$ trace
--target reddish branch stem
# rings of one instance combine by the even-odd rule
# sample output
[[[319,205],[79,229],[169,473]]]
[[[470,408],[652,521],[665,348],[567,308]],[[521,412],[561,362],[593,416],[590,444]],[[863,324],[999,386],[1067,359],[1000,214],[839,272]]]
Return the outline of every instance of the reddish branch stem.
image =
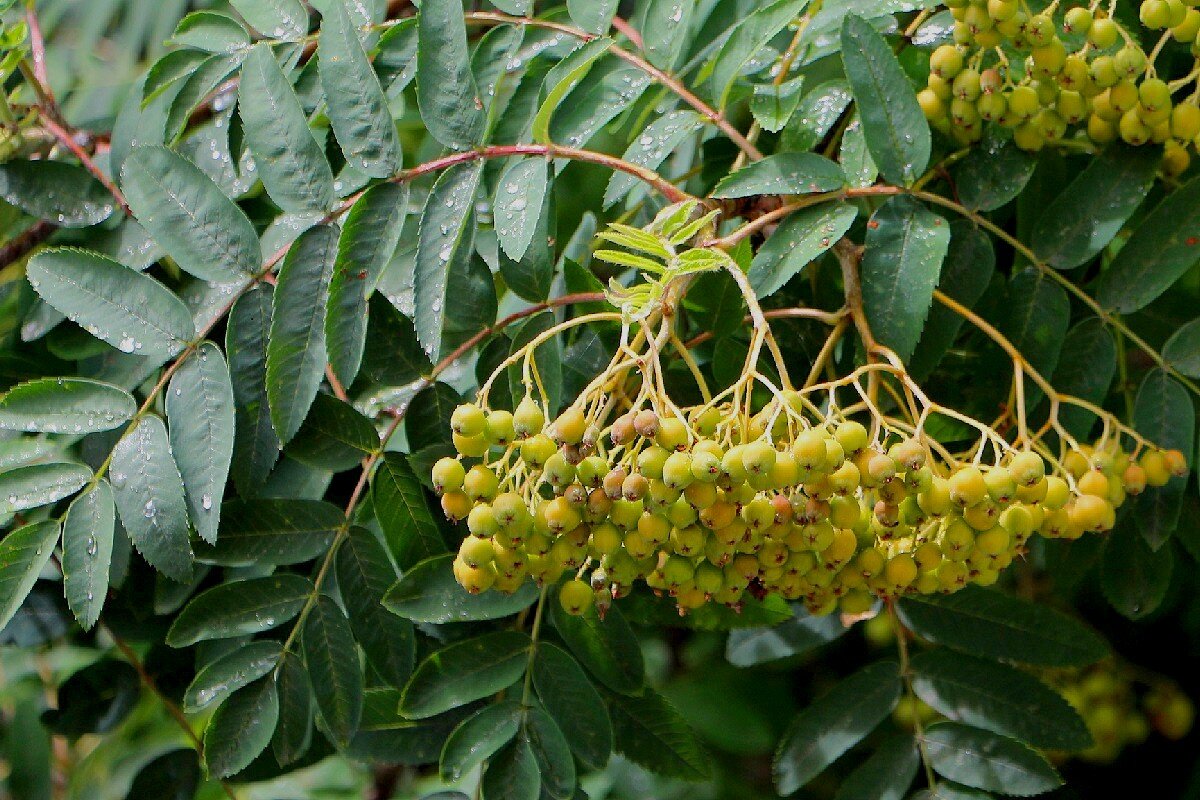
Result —
[[[95,177],[113,197],[124,214],[128,215],[130,210],[124,196],[110,178],[104,172],[100,170],[86,150],[80,145],[74,134],[48,117],[43,117],[41,123],[55,138],[60,143],[71,151],[89,173]]]

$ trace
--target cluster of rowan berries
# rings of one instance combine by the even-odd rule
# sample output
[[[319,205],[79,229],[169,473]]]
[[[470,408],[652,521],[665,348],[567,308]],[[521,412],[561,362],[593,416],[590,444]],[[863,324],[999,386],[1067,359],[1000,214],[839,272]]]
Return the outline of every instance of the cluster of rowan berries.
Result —
[[[1142,743],[1153,731],[1170,740],[1179,740],[1189,733],[1193,725],[1195,710],[1192,702],[1175,683],[1156,677],[1142,692],[1130,675],[1112,663],[1104,663],[1081,672],[1062,673],[1050,676],[1057,689],[1079,713],[1084,720],[1093,739],[1093,746],[1079,754],[1080,758],[1099,763],[1113,762],[1126,747]]]
[[[571,573],[558,594],[566,611],[576,614],[629,593],[637,580],[674,598],[682,614],[711,600],[737,608],[746,593],[802,600],[813,613],[863,613],[878,599],[909,593],[954,592],[969,583],[988,584],[1020,553],[1033,533],[1070,538],[1111,528],[1124,497],[1187,471],[1182,454],[1147,450],[1136,464],[1117,446],[1081,448],[1049,475],[1044,458],[1030,450],[1011,451],[994,465],[950,462],[922,437],[880,436],[855,420],[820,417],[802,392],[783,390],[755,415],[714,403],[681,410],[663,401],[661,408],[634,408],[605,424],[606,403],[576,403],[548,425],[544,407],[528,395],[512,412],[467,403],[454,410],[451,423],[458,456],[435,463],[432,478],[447,516],[469,528],[454,564],[456,578],[469,591],[514,591],[528,578],[550,584]]]
[[[1181,174],[1190,164],[1189,147],[1200,148],[1200,108],[1197,104],[1196,69],[1172,82],[1155,71],[1162,47],[1173,41],[1190,46],[1192,55],[1200,56],[1200,8],[1200,0],[1144,0],[1139,8],[1142,24],[1151,31],[1164,31],[1159,45],[1148,55],[1133,35],[1096,2],[1059,11],[1059,0],[1034,14],[1022,0],[947,0],[955,20],[954,43],[940,46],[931,54],[928,84],[917,97],[932,125],[964,142],[979,141],[986,121],[1012,130],[1015,144],[1032,152],[1064,138],[1075,125],[1095,143],[1101,144],[1120,139],[1131,145],[1162,144],[1164,148],[1163,170],[1170,174]],[[1191,88],[1189,96],[1174,98]]]

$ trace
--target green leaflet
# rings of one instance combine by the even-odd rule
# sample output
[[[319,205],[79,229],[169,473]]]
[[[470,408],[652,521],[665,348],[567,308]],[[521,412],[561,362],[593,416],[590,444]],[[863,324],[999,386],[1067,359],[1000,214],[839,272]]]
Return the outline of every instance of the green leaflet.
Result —
[[[792,151],[810,151],[828,134],[852,99],[848,85],[842,80],[833,80],[818,85],[803,94],[797,108],[782,133],[781,139],[784,149]]]
[[[274,675],[280,710],[277,724],[271,743],[273,754],[280,765],[286,766],[294,762],[304,754],[311,742],[313,714],[312,690],[303,661],[299,655],[285,651],[281,656]]]
[[[644,664],[640,646],[628,623],[616,607],[610,608],[604,619],[600,619],[593,607],[581,616],[572,616],[562,610],[560,603],[556,601],[551,603],[552,619],[556,628],[571,651],[587,669],[612,690],[626,694],[637,694],[644,685]]]
[[[306,231],[290,248],[282,266],[273,296],[273,312],[266,352],[266,388],[273,425],[281,443],[286,444],[298,431],[315,397],[323,376],[326,355],[323,323],[329,286],[335,259],[338,229],[331,225],[321,225]]]
[[[1012,140],[998,135],[985,136],[980,147],[963,160],[957,171],[956,180],[962,202],[969,208],[979,211],[989,211],[997,209],[1011,201],[1025,188],[1033,174],[1037,161],[1036,155],[1019,149]]]
[[[250,35],[241,24],[228,15],[209,11],[197,11],[188,14],[178,24],[172,37],[172,42],[179,45],[192,47],[214,53],[231,53],[250,47]]]
[[[1030,245],[1041,260],[1059,269],[1071,269],[1088,261],[1110,243],[1148,194],[1158,170],[1161,155],[1152,149],[1114,146],[1097,155],[1088,165],[1039,215],[1031,235]]]
[[[249,643],[211,662],[198,672],[184,695],[184,708],[189,711],[198,711],[219,703],[236,691],[271,672],[279,661],[282,653],[280,643],[269,640],[262,640]]]
[[[1013,277],[1010,281],[1005,305],[999,327],[1004,334],[1025,356],[1031,365],[1043,374],[1052,374],[1059,360],[1069,322],[1070,306],[1065,290],[1033,268],[1029,268]],[[1041,390],[1031,386],[1026,393],[1028,402],[1033,405],[1041,396]]]
[[[846,185],[846,176],[836,163],[813,153],[784,153],[771,156],[752,163],[722,180],[712,191],[712,196],[719,198],[735,198],[766,194],[801,194],[833,191]]]
[[[422,4],[418,23],[417,78],[417,97],[423,120],[431,135],[447,147],[463,150],[481,143],[485,124],[485,113],[476,82],[471,72],[466,33],[460,0],[429,0]]]
[[[295,38],[304,35],[308,29],[308,14],[300,0],[231,0],[231,4],[250,25],[264,35]]]
[[[186,158],[164,147],[135,147],[124,167],[122,184],[134,215],[159,244],[183,269],[204,280],[216,282],[234,281],[257,273],[261,266],[260,247],[254,228],[242,210],[227,197],[212,179]]]
[[[447,554],[426,559],[404,573],[403,578],[392,587],[384,597],[383,606],[393,613],[415,622],[438,624],[496,619],[512,615],[532,604],[537,598],[537,588],[531,583],[527,583],[510,596],[492,592],[474,595],[464,592],[453,576],[451,569],[452,555]]]
[[[916,655],[912,661],[914,690],[918,697],[949,718],[1016,738],[1035,746],[1055,750],[1077,751],[1089,747],[1093,741],[1081,717],[1058,693],[1025,671],[1007,665],[941,649],[934,649]]]
[[[691,110],[675,110],[662,115],[636,136],[621,158],[628,162],[654,171],[685,141],[701,126],[701,117]],[[625,199],[626,207],[645,194],[645,188],[636,177],[627,173],[614,171],[606,188],[603,204],[606,209]],[[675,7],[682,9],[686,3]]]
[[[834,800],[850,800],[861,797],[869,797],[881,800],[902,800],[920,768],[920,756],[915,741],[908,735],[897,735],[886,739],[871,756],[844,779]]]
[[[324,323],[329,362],[338,378],[346,385],[352,384],[362,363],[369,321],[368,301],[399,242],[407,213],[408,185],[381,183],[367,190],[346,216],[338,242],[337,255],[329,291],[329,300]]]
[[[511,742],[500,750],[490,761],[483,776],[482,783],[484,796],[496,800],[536,800],[540,795],[540,783],[539,766],[527,739],[523,737]]]
[[[535,157],[512,159],[498,178],[494,207],[495,228],[499,245],[511,260],[520,261],[526,253],[532,241],[540,218],[543,214],[543,203],[548,187],[548,167],[545,160]]]
[[[209,722],[204,733],[204,747],[205,759],[209,772],[215,777],[227,777],[241,771],[269,744],[279,717],[279,700],[274,682],[268,678],[264,678],[240,690],[222,704]]]
[[[527,634],[513,631],[498,631],[448,645],[432,654],[419,665],[404,690],[400,704],[400,713],[411,719],[427,718],[495,693],[515,682],[524,672],[531,643]]]
[[[931,150],[931,137],[928,124],[917,102],[912,86],[889,46],[868,22],[861,17],[851,14],[844,18],[841,30],[842,59],[862,122],[866,144],[881,173],[891,183],[909,185],[920,176],[928,163]]]
[[[866,236],[866,248],[860,265],[864,309],[880,342],[892,348],[905,361],[913,356],[933,300],[933,294],[950,241],[949,226],[944,219],[928,210],[919,202],[906,196],[898,196],[888,200],[874,215]]]
[[[799,106],[803,84],[803,75],[777,85],[773,83],[756,85],[750,102],[751,112],[764,130],[774,133],[781,131],[786,125]]]
[[[226,347],[235,406],[235,429],[232,477],[242,497],[252,497],[263,484],[278,459],[281,446],[272,424],[266,386],[267,343],[272,320],[273,286],[260,283],[237,300],[230,312],[226,327]]]
[[[583,30],[594,35],[602,35],[607,32],[618,5],[617,0],[567,0],[567,8],[572,20]]]
[[[759,297],[767,297],[780,289],[806,266],[834,245],[850,228],[858,214],[857,206],[839,202],[830,202],[797,211],[787,218],[759,249],[752,260],[748,275],[752,287]]]
[[[1093,287],[1096,300],[1104,307],[1125,314],[1140,310],[1162,294],[1200,258],[1197,252],[1198,238],[1195,233],[1200,223],[1200,179],[1193,179],[1171,193],[1144,218]]]
[[[386,453],[374,475],[372,483],[372,496],[377,517],[392,556],[400,567],[407,571],[417,563],[445,552],[446,545],[430,511],[423,491],[411,467],[402,454]]]
[[[219,348],[211,342],[203,342],[194,356],[184,362],[172,377],[166,392],[166,408],[171,445],[184,485],[191,521],[200,537],[210,543],[217,541],[221,502],[234,450],[235,418],[235,401],[228,367]]]
[[[225,503],[222,509],[222,533],[215,545],[197,542],[197,556],[200,561],[223,566],[249,566],[257,564],[287,565],[309,560],[326,551],[336,531],[346,522],[342,510],[331,504],[314,499],[273,499],[233,500]]]
[[[278,575],[228,582],[214,587],[199,594],[179,613],[166,636],[166,643],[173,647],[185,647],[204,640],[229,638],[262,632],[285,623],[298,613],[313,590],[312,582],[300,575],[282,573]]]
[[[990,238],[968,220],[950,221],[950,241],[938,280],[938,290],[970,309],[983,297],[994,273],[996,259]],[[909,370],[919,381],[930,374],[953,344],[963,326],[964,319],[953,311],[940,303],[935,303],[928,315],[915,351],[908,364]]]
[[[1189,377],[1200,377],[1200,320],[1194,320],[1181,327],[1173,333],[1163,346],[1162,353],[1165,360],[1173,367]]]
[[[357,731],[361,716],[362,696],[362,675],[349,622],[341,608],[327,595],[321,594],[310,610],[304,622],[303,635],[304,659],[310,679],[315,687],[314,698],[325,729],[339,746],[346,746]]]
[[[183,483],[171,450],[166,428],[159,417],[147,416],[119,440],[113,451],[109,475],[121,522],[135,547],[151,565],[168,577],[179,582],[188,582],[191,576],[193,555],[189,539],[190,528]]]
[[[613,42],[606,37],[587,42],[579,47],[546,75],[546,86],[550,87],[532,122],[532,135],[535,142],[546,143],[551,142],[550,127],[552,118],[562,105],[564,98],[580,84],[591,70],[593,66],[607,51]]]
[[[125,353],[169,357],[181,351],[195,334],[195,328],[188,310],[178,298],[157,280],[95,253],[68,248],[57,248],[40,251],[28,262],[27,275],[31,285],[48,304],[77,323],[91,334]]]
[[[572,655],[555,645],[547,642],[539,642],[531,676],[538,696],[546,710],[559,726],[571,749],[586,765],[599,769],[608,761],[614,742],[612,725],[601,696]]]
[[[798,611],[796,616],[777,625],[737,629],[730,632],[725,651],[726,659],[735,666],[746,667],[803,654],[832,641],[846,632],[846,627],[834,616],[813,616]]]
[[[648,0],[640,5],[641,13],[638,28],[643,38],[643,49],[650,63],[661,69],[668,70],[674,66],[680,55],[687,40],[695,5],[677,0]]]
[[[729,100],[734,81],[757,52],[808,6],[808,0],[777,0],[757,9],[733,28],[729,36],[712,62],[709,80],[710,94],[718,109],[723,109]]]
[[[99,224],[112,215],[116,207],[112,197],[105,188],[82,167],[62,162],[46,160],[14,160],[0,165],[0,196],[7,202],[38,218],[62,227],[76,228]]]
[[[106,480],[100,480],[95,486],[75,499],[70,506],[63,523],[62,557],[61,561],[66,599],[81,626],[86,630],[95,625],[107,596],[115,528],[115,507],[111,488]]]
[[[708,758],[691,730],[675,708],[657,692],[647,689],[643,694],[633,696],[606,692],[605,696],[614,731],[614,740],[617,750],[628,758],[657,773],[690,781],[702,781],[710,775],[710,766]]]
[[[1032,795],[1049,791],[1061,785],[1062,781],[1053,767],[1041,754],[1018,741],[954,722],[942,722],[929,727],[924,738],[924,748],[935,770],[947,778],[972,787],[1016,795]]]
[[[516,735],[520,723],[521,709],[518,703],[510,701],[486,706],[459,724],[445,741],[440,758],[440,772],[446,782],[460,781],[466,774],[489,758]]]
[[[7,535],[0,543],[0,628],[7,625],[32,589],[42,569],[50,560],[59,536],[59,525],[52,520],[26,525]]]
[[[415,326],[418,339],[429,358],[436,361],[442,353],[442,333],[451,305],[449,274],[456,266],[472,258],[474,238],[473,207],[483,163],[476,161],[449,168],[441,174],[430,193],[421,218],[414,280],[415,302]]]
[[[555,721],[540,707],[534,706],[526,709],[522,735],[529,743],[539,770],[542,789],[551,796],[560,800],[571,800],[576,788],[576,771],[573,756],[565,738]]]
[[[1088,317],[1073,326],[1066,334],[1062,347],[1063,356],[1054,370],[1052,380],[1056,390],[1095,403],[1103,403],[1117,371],[1117,352],[1112,336],[1103,322],[1097,317]],[[1096,415],[1086,409],[1078,407],[1060,408],[1059,419],[1072,435],[1086,439],[1096,420]]]
[[[979,587],[969,587],[952,595],[903,599],[898,606],[903,623],[928,641],[980,656],[1048,666],[1083,666],[1103,658],[1108,652],[1107,644],[1093,631],[1058,611]]]
[[[320,4],[322,24],[318,50],[318,71],[325,95],[328,115],[336,138],[349,163],[361,172],[371,177],[387,177],[398,169],[401,159],[400,143],[383,90],[358,37],[355,27],[340,0],[324,0]]]
[[[58,433],[62,434],[105,431],[118,427],[131,419],[136,409],[135,399],[127,392],[116,386],[98,381],[78,378],[43,378],[19,384],[0,397],[0,429],[13,431]]]
[[[280,67],[269,45],[262,42],[254,48],[243,64],[239,86],[238,110],[243,124],[247,144],[254,157],[257,173],[272,200],[285,211],[326,211],[334,199],[333,173],[325,156],[309,128],[307,119],[289,80]]]
[[[1195,408],[1189,392],[1177,381],[1161,369],[1147,373],[1138,389],[1134,405],[1133,422],[1137,430],[1150,441],[1160,447],[1177,449],[1188,455],[1189,469],[1195,468],[1191,457],[1195,444]],[[1136,499],[1134,518],[1147,544],[1154,550],[1159,550],[1180,523],[1183,497],[1188,481],[1186,477],[1171,477],[1166,486],[1146,491]]]
[[[868,734],[891,712],[899,698],[902,689],[898,664],[891,662],[880,662],[866,667],[840,683],[800,713],[782,739],[776,752],[773,771],[777,790],[783,795],[791,794],[806,784],[834,760]]]
[[[368,661],[391,685],[402,686],[411,675],[414,665],[416,637],[412,623],[388,612],[380,602],[398,577],[385,549],[373,532],[358,526],[352,528],[339,548],[335,562],[337,579],[354,637],[365,652]]]

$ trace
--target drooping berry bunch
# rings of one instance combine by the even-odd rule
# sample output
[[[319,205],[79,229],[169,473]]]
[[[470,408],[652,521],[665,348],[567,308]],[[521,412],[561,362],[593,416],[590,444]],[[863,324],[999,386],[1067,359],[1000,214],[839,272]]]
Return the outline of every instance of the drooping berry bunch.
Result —
[[[1132,668],[1126,668],[1113,662],[1105,662],[1083,671],[1055,673],[1047,676],[1057,689],[1082,716],[1093,739],[1094,745],[1078,755],[1083,759],[1099,763],[1113,762],[1126,747],[1141,743],[1153,732],[1171,740],[1181,739],[1189,733],[1194,722],[1195,710],[1191,700],[1173,681]]]
[[[549,583],[573,572],[561,591],[562,604],[574,614],[628,593],[637,580],[674,598],[682,611],[712,600],[736,607],[747,591],[804,601],[813,613],[867,611],[876,597],[955,591],[970,583],[989,584],[1023,550],[1031,534],[1068,538],[1111,528],[1123,500],[1185,468],[1177,452],[1146,451],[1136,463],[1121,449],[1107,445],[1070,451],[1063,474],[1047,474],[1047,462],[1035,452],[1018,450],[994,465],[946,463],[923,437],[874,436],[857,420],[815,415],[803,393],[786,389],[757,413],[740,419],[729,405],[704,405],[688,409],[633,408],[609,421],[577,403],[546,426],[544,409],[528,395],[513,413],[464,404],[453,413],[454,439],[461,456],[436,463],[433,476],[445,513],[469,527],[455,563],[456,576],[469,591],[514,590],[527,578]]]
[[[619,226],[602,236],[645,256],[600,250],[596,256],[643,270],[647,282],[613,289],[609,299],[623,310],[577,316],[538,335],[495,369],[475,400],[454,410],[450,423],[457,457],[439,460],[431,474],[447,517],[468,526],[453,571],[467,591],[514,591],[529,579],[548,585],[566,577],[558,595],[568,613],[581,613],[595,604],[602,609],[640,582],[675,599],[681,614],[711,601],[738,608],[747,594],[801,600],[813,613],[864,613],[879,598],[956,591],[969,583],[990,584],[1025,548],[1031,534],[1070,538],[1113,527],[1116,509],[1130,496],[1188,471],[1182,453],[1158,451],[1094,404],[1058,394],[1027,364],[1024,368],[1054,402],[1050,418],[1039,432],[1029,430],[1021,398],[1011,442],[991,427],[930,400],[891,351],[860,330],[873,358],[847,375],[819,383],[820,363],[802,388],[793,387],[769,326],[743,273],[725,253],[698,248],[674,250],[699,231],[688,204],[666,209],[645,231]],[[678,304],[694,271],[728,268],[746,299],[754,329],[740,378],[714,396],[675,328]],[[621,322],[620,342],[608,366],[556,417],[540,381],[536,353],[543,342],[572,326],[603,321]],[[689,367],[704,400],[682,408],[667,393],[663,357],[671,346]],[[1057,408],[1075,402],[1104,419],[1103,433],[1093,447],[1077,443],[1057,421]],[[980,432],[975,445],[955,454],[924,431],[933,415],[947,416]],[[525,393],[512,412],[487,404],[492,384],[520,362]],[[891,415],[880,410],[877,393],[887,380],[899,407]],[[777,377],[768,377],[758,367],[761,354],[770,352]],[[846,326],[835,325],[823,353],[830,353]],[[1122,449],[1125,438],[1136,444],[1131,454]],[[1044,438],[1053,433],[1058,451]]]
[[[1158,69],[1164,47],[1187,45],[1194,56],[1200,56],[1200,10],[1194,0],[1144,0],[1139,8],[1142,24],[1151,31],[1164,31],[1148,54],[1138,41],[1138,31],[1128,31],[1113,15],[1114,2],[1105,10],[1099,1],[1073,7],[1058,0],[1036,13],[1022,0],[948,0],[954,19],[954,44],[940,46],[931,54],[928,86],[917,97],[928,119],[938,128],[966,143],[980,140],[985,122],[1012,129],[1015,144],[1030,151],[1067,138],[1073,128],[1082,131],[1098,145],[1120,139],[1131,145],[1159,144],[1164,147],[1163,169],[1170,174],[1182,173],[1190,163],[1189,149],[1199,148],[1200,112],[1196,83],[1200,70],[1200,60],[1181,76],[1159,75]]]

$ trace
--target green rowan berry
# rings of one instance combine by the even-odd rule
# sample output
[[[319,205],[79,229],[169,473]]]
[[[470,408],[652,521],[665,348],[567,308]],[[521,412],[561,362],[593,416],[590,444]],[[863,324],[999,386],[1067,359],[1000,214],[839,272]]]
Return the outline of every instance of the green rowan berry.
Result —
[[[517,406],[513,415],[513,422],[516,435],[522,439],[541,433],[545,423],[545,416],[537,402],[527,395]]]
[[[555,452],[556,448],[550,437],[540,432],[521,442],[520,449],[521,458],[528,464],[536,468],[541,468]]]
[[[686,423],[682,420],[675,417],[670,417],[661,420],[654,441],[661,447],[669,451],[680,450],[686,447],[688,442],[688,431]]]
[[[445,456],[437,461],[432,470],[432,481],[436,492],[440,494],[447,492],[453,492],[461,489],[465,478],[465,469],[459,460]]]
[[[1031,17],[1026,21],[1022,29],[1023,34],[1032,47],[1041,47],[1047,45],[1056,34],[1055,24],[1050,16],[1043,14],[1039,14]]]
[[[1118,124],[1118,131],[1121,138],[1128,144],[1138,146],[1145,144],[1151,140],[1153,133],[1151,129],[1141,118],[1134,109],[1123,114]]]
[[[484,436],[491,445],[504,447],[516,437],[513,414],[505,410],[493,410],[487,414]]]
[[[965,508],[973,506],[982,501],[987,496],[987,486],[984,476],[977,467],[968,466],[960,469],[948,478],[949,492],[952,502],[960,507]]]
[[[489,448],[489,444],[487,440],[483,435],[469,436],[464,436],[457,433],[452,433],[452,441],[456,451],[461,455],[474,458],[481,457],[486,454]]]
[[[564,584],[559,591],[560,604],[564,611],[573,616],[579,616],[585,613],[594,603],[595,597],[592,588],[582,580],[574,579]]]
[[[554,423],[550,435],[558,444],[579,444],[582,440],[587,428],[587,422],[582,410],[577,408],[570,408],[563,412]]]
[[[962,52],[957,47],[950,45],[941,45],[933,51],[930,57],[930,72],[946,80],[951,80],[962,70],[964,63]]]
[[[1138,47],[1134,45],[1126,45],[1117,52],[1114,57],[1114,66],[1120,76],[1131,79],[1143,72],[1146,66],[1146,54]]]
[[[498,478],[492,470],[478,463],[467,471],[463,483],[463,490],[472,501],[489,500],[494,497],[498,487]]]
[[[834,433],[834,437],[847,455],[852,455],[864,449],[868,443],[868,432],[860,423],[851,420],[839,424]]]
[[[1200,32],[1200,10],[1193,8],[1186,9],[1183,21],[1171,28],[1171,32],[1175,41],[1182,43],[1193,43]]]
[[[451,421],[452,432],[464,437],[476,437],[484,433],[487,418],[485,412],[478,406],[474,404],[464,404],[459,406],[452,412]]]
[[[1013,18],[1019,10],[1019,3],[1015,0],[988,0],[987,5],[987,11],[992,20],[998,22],[1002,22]]]
[[[1106,50],[1117,43],[1119,36],[1119,29],[1115,21],[1106,17],[1094,19],[1092,24],[1087,33],[1087,37],[1092,46],[1100,50]]]
[[[1171,12],[1166,0],[1143,0],[1139,8],[1139,19],[1144,26],[1152,30],[1156,30],[1168,27],[1171,20]]]
[[[1086,34],[1092,26],[1093,20],[1093,15],[1090,9],[1083,7],[1078,7],[1068,10],[1064,16],[1064,32],[1069,33]]]
[[[1020,120],[1031,118],[1041,107],[1037,92],[1032,86],[1023,85],[1014,88],[1007,98],[1008,110]]]

